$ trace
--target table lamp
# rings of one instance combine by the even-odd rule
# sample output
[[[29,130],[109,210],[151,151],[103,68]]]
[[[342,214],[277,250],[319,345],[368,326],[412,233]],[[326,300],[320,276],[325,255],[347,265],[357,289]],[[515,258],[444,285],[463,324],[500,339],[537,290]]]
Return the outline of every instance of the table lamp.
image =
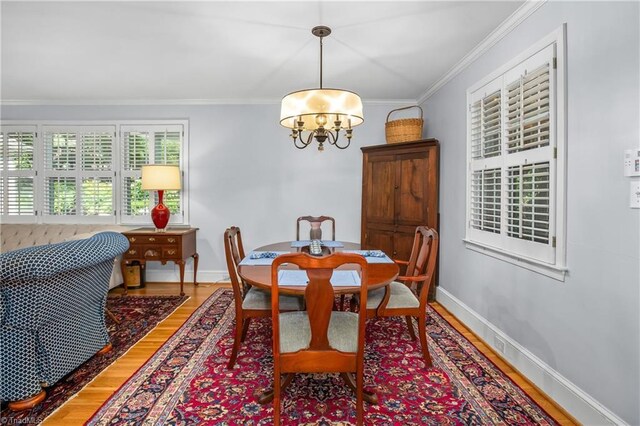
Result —
[[[147,191],[158,191],[158,204],[151,210],[151,217],[157,232],[165,232],[170,216],[169,208],[163,204],[163,196],[165,190],[181,190],[181,179],[179,166],[174,165],[141,165],[142,182],[141,189]]]

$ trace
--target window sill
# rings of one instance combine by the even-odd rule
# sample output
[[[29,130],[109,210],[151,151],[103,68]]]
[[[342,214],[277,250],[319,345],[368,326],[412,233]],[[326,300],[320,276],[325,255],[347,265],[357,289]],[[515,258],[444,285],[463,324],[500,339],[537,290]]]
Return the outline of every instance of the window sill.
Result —
[[[560,267],[509,253],[503,250],[474,241],[463,239],[466,248],[495,258],[535,272],[563,282],[568,271],[567,267]]]

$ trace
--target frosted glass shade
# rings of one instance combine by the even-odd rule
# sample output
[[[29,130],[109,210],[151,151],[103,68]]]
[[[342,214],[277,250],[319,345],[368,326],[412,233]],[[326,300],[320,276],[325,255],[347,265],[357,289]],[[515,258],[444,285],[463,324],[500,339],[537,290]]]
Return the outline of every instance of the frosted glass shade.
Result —
[[[144,165],[141,167],[142,177],[142,181],[141,190],[181,190],[181,179],[179,166],[173,165]]]
[[[339,89],[311,89],[290,93],[283,98],[281,108],[280,124],[289,129],[297,128],[297,121],[302,120],[304,124],[304,130],[315,130],[322,124],[325,128],[332,129],[337,118],[341,122],[340,127],[344,129],[356,126],[363,123],[363,110],[361,98],[356,93]],[[322,115],[326,116],[318,119]]]

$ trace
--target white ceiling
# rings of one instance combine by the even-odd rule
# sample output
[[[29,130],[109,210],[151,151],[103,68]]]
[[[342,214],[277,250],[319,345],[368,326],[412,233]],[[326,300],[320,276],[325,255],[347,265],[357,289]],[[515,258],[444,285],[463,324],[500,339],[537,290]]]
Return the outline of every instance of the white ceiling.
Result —
[[[292,91],[318,86],[319,44],[309,29],[320,24],[331,26],[333,33],[324,41],[324,86],[357,91],[365,101],[416,99],[522,5],[522,1],[500,2],[317,2],[1,2],[1,98],[3,102],[68,103],[133,101],[138,102],[248,102],[273,101]]]

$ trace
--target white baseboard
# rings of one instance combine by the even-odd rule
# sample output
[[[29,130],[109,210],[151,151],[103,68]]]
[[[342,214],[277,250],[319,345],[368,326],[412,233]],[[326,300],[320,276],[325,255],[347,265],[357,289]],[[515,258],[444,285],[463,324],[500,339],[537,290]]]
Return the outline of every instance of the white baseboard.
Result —
[[[156,269],[146,269],[145,276],[147,282],[179,282],[179,271],[177,267],[173,271]],[[207,283],[212,283],[229,281],[229,275],[227,270],[220,270],[218,271],[214,270],[198,270],[197,277],[198,282]],[[193,268],[188,268],[185,272],[185,283],[193,282]]]
[[[523,375],[579,421],[584,424],[593,425],[625,425],[626,423],[596,400],[560,374],[506,334],[441,287],[437,287],[436,300],[450,312]],[[495,344],[502,341],[505,349],[501,350]]]

